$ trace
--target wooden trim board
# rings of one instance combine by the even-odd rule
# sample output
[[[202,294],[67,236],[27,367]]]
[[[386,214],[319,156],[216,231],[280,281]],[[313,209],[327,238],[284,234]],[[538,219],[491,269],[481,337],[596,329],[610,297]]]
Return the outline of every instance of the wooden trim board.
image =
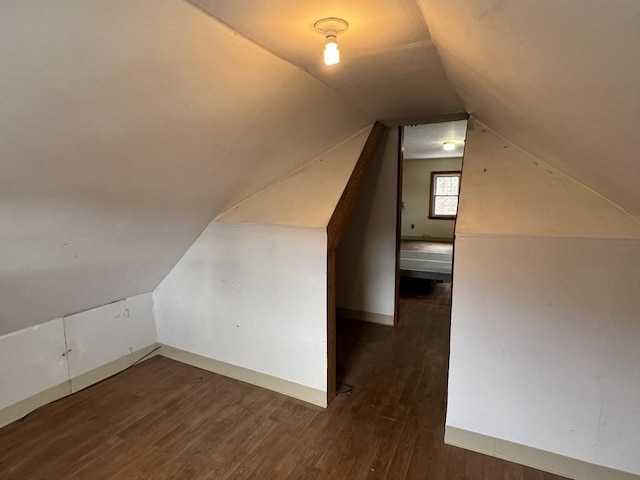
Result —
[[[5,408],[0,411],[0,428],[21,418],[35,410],[47,404],[76,392],[105,379],[128,368],[148,355],[146,359],[151,358],[158,353],[153,351],[159,344],[154,344],[117,359],[90,371],[73,378],[62,383],[31,396]]]
[[[400,317],[400,269],[402,220],[403,186],[404,152],[404,126],[398,126],[397,164],[396,201],[396,216],[395,261],[395,275],[394,298],[394,304],[393,325],[398,325]]]
[[[328,405],[335,398],[337,386],[336,347],[336,250],[332,249],[327,252],[327,375],[327,383],[326,404]]]
[[[88,387],[124,370],[142,359],[146,360],[154,356],[159,355],[199,368],[293,397],[324,408],[328,405],[326,392],[318,390],[265,374],[229,364],[165,345],[155,343],[128,355],[120,358],[57,385],[0,410],[0,428],[21,418],[40,407]]]
[[[155,343],[130,354],[119,358],[71,379],[71,393],[75,393],[118,373],[130,367],[135,363],[140,361],[144,358],[146,360],[158,354],[158,351],[153,351],[161,345]]]
[[[325,408],[327,407],[327,392],[292,382],[266,374],[231,364],[166,345],[162,345],[158,354],[167,358],[237,380],[270,390]]]
[[[338,202],[327,227],[328,243],[328,251],[335,250],[339,243],[346,224],[356,200],[363,179],[368,167],[373,161],[386,129],[381,123],[376,122],[373,127],[366,142],[344,190]]]
[[[31,412],[47,404],[55,401],[71,394],[71,384],[69,380],[64,382],[11,405],[0,410],[0,428],[22,418]]]
[[[554,453],[537,449],[532,447],[451,426],[445,426],[445,443],[451,445],[509,461],[534,468],[577,480],[640,480],[640,475],[622,471]]]
[[[394,315],[389,315],[344,308],[337,308],[338,317],[346,318],[354,320],[363,321],[371,323],[389,326],[394,326]]]
[[[326,406],[335,398],[336,384],[336,354],[335,323],[336,319],[335,290],[335,251],[339,243],[361,187],[363,179],[369,166],[373,162],[386,130],[386,127],[377,121],[371,130],[354,168],[331,217],[327,226],[327,379]]]

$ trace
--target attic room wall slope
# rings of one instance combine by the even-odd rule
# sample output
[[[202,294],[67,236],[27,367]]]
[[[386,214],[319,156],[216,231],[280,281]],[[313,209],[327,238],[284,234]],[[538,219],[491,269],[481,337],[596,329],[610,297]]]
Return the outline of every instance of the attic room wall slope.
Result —
[[[460,203],[461,212],[456,223],[456,236],[542,236],[580,238],[640,239],[640,224],[636,216],[630,215],[615,204],[573,179],[501,138],[476,120],[472,119],[469,124],[463,169]]]
[[[182,351],[249,371],[258,376],[267,375],[315,392],[326,402],[327,368],[327,234],[324,229],[278,225],[224,223],[212,221],[163,281],[153,294],[159,342]]]
[[[373,122],[345,99],[304,72],[245,39],[186,1],[133,0],[125,2],[94,0],[87,2],[28,2],[7,0],[0,3],[0,200],[0,335],[133,295],[154,290],[215,215],[321,154]]]
[[[227,223],[249,223],[323,228],[327,227],[373,127],[367,127],[341,144],[337,145],[298,169],[218,216],[215,221]]]
[[[640,3],[633,0],[600,1],[596,0],[543,0],[532,2],[481,0],[419,0],[445,69],[467,112],[515,144],[601,194],[632,214],[640,214],[640,88]]]
[[[637,478],[640,468],[637,452],[640,446],[640,356],[640,236],[636,220],[613,203],[523,151],[471,120],[466,142],[459,211],[457,218],[452,295],[451,332],[446,442],[576,479]]]
[[[340,237],[341,225],[358,184],[386,132],[386,128],[378,123],[368,127],[213,220],[154,292],[154,305],[160,343],[181,351],[179,359],[325,407],[334,387],[328,387],[332,368],[332,324],[335,320],[329,306],[331,302],[331,239]]]

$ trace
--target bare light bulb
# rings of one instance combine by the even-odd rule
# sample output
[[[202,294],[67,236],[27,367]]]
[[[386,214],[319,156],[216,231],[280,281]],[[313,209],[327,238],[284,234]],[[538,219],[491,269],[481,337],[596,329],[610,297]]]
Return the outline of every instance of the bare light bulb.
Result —
[[[318,20],[314,24],[314,29],[325,37],[325,45],[323,54],[324,58],[324,63],[328,66],[334,65],[340,63],[340,53],[338,48],[337,37],[348,29],[349,25],[345,20],[335,17],[329,17]]]
[[[443,144],[443,149],[446,151],[452,151],[456,149],[456,147],[454,143],[452,142],[447,142]]]
[[[340,53],[338,47],[336,35],[335,37],[330,35],[326,37],[326,42],[324,52],[324,63],[328,66],[334,65],[340,62]]]

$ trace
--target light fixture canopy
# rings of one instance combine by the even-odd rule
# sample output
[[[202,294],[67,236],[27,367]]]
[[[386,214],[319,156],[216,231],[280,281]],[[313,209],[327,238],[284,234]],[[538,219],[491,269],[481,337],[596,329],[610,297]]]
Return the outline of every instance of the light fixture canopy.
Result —
[[[314,23],[314,29],[325,36],[324,63],[329,66],[339,63],[340,59],[340,53],[338,48],[337,37],[339,33],[342,33],[347,30],[349,25],[345,20],[335,17],[327,17],[329,18],[324,18]]]
[[[456,147],[455,143],[451,142],[445,142],[443,145],[443,149],[446,151],[452,151],[456,149]]]

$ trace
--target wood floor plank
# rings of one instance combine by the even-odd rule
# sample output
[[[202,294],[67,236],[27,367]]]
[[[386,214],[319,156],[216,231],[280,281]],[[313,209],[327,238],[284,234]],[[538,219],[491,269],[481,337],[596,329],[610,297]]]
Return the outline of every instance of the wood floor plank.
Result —
[[[443,435],[439,432],[432,431],[422,428],[418,428],[418,436],[413,450],[410,464],[406,476],[406,480],[418,480],[428,478],[431,480],[444,480],[446,473],[446,457],[447,453],[445,449],[439,448],[443,441]]]
[[[409,423],[405,423],[399,439],[398,445],[386,476],[386,480],[400,480],[406,478],[418,434],[418,427]]]
[[[340,320],[337,330],[338,376],[343,392],[325,409],[161,357],[155,357],[94,386],[37,410],[26,418],[0,429],[0,480],[158,480],[171,479],[204,480],[237,479],[281,480],[374,480],[378,479],[443,480],[563,480],[556,476],[443,444],[448,360],[450,288],[441,283],[414,296],[401,299],[400,325],[392,327]]]
[[[484,460],[483,477],[484,480],[489,480],[502,479],[504,476],[504,462],[494,457],[485,456]]]
[[[399,444],[400,438],[405,424],[403,423],[385,419],[386,429],[383,436],[383,440],[379,447],[370,470],[365,478],[368,480],[382,479],[386,478],[389,469],[394,457]]]

